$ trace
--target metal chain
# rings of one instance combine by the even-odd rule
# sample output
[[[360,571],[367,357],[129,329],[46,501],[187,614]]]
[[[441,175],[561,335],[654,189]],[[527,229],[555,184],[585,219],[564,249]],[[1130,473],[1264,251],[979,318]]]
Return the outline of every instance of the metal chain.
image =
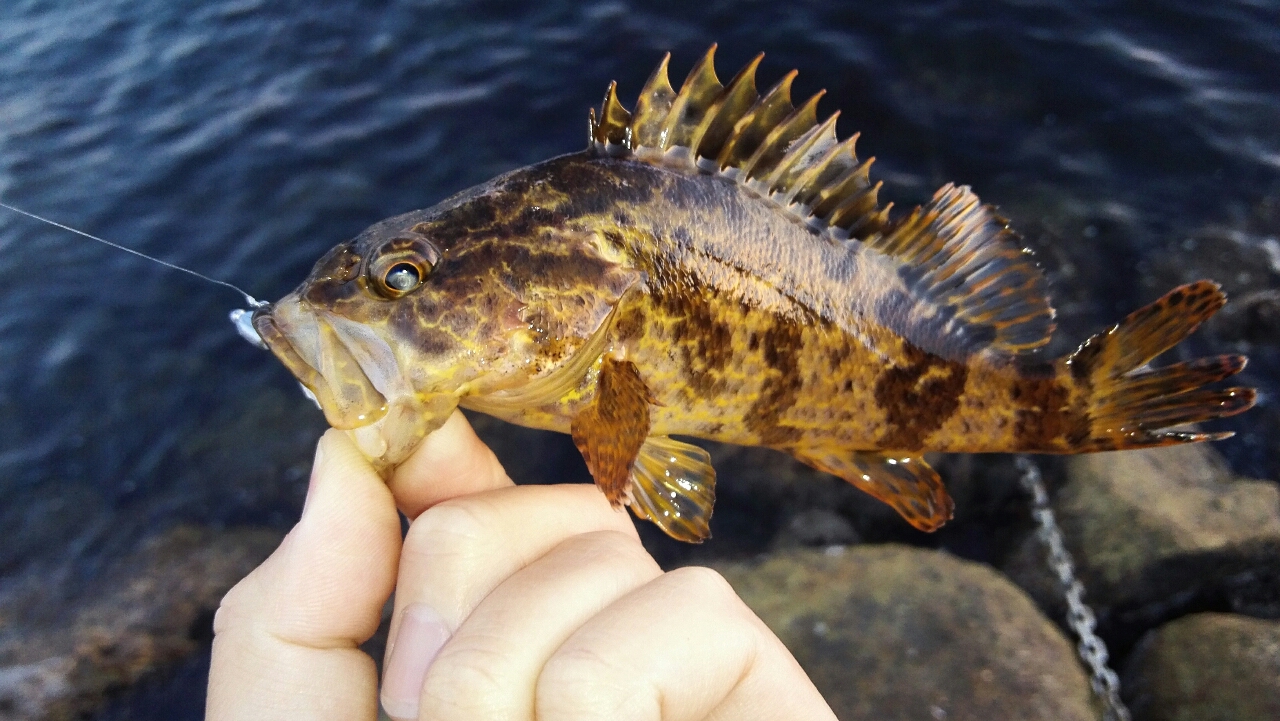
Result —
[[[1119,695],[1120,684],[1118,676],[1108,665],[1109,654],[1104,641],[1095,632],[1097,619],[1091,608],[1083,602],[1084,587],[1075,574],[1073,559],[1065,547],[1061,531],[1057,523],[1038,467],[1027,456],[1018,456],[1015,461],[1021,473],[1020,482],[1025,491],[1033,497],[1032,515],[1038,526],[1037,537],[1047,550],[1047,562],[1058,581],[1068,606],[1067,623],[1079,639],[1077,649],[1080,657],[1092,673],[1091,686],[1104,708],[1103,721],[1130,721],[1131,715]]]

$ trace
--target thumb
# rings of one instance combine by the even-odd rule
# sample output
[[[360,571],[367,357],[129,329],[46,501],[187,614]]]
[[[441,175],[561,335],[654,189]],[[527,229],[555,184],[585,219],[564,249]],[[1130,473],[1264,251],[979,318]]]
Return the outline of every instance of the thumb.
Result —
[[[437,430],[426,436],[409,458],[396,469],[389,483],[401,511],[411,520],[432,506],[452,498],[514,485],[496,457],[476,434],[462,413],[456,409],[448,420]]]

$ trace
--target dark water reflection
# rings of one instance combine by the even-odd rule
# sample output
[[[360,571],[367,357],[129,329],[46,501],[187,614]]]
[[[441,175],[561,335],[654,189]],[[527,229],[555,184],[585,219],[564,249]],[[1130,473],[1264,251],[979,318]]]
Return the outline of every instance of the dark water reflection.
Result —
[[[827,88],[823,109],[842,108],[841,132],[861,131],[860,152],[880,158],[875,169],[899,207],[924,200],[943,181],[966,182],[1012,217],[1049,268],[1063,320],[1054,348],[1063,349],[1174,283],[1209,271],[1236,294],[1280,289],[1280,5],[1275,0],[1141,3],[1087,2],[604,3],[309,2],[102,0],[68,3],[16,0],[0,6],[0,198],[242,285],[257,297],[276,298],[297,283],[322,251],[382,217],[424,206],[497,173],[583,146],[586,109],[615,78],[629,103],[664,50],[672,50],[676,79],[715,40],[724,76],[763,48],[763,82],[798,67],[797,96]],[[0,576],[44,575],[51,593],[72,596],[82,580],[147,534],[173,523],[290,525],[300,507],[310,449],[323,424],[278,363],[238,339],[225,319],[234,294],[3,213],[0,242]],[[1280,478],[1280,423],[1268,394],[1261,410],[1227,424],[1243,436],[1221,446],[1241,473]],[[1264,330],[1196,339],[1194,351],[1245,349],[1255,357],[1246,378],[1271,395],[1280,384],[1280,352]],[[583,478],[582,467],[558,440],[524,453],[552,464],[528,476]],[[509,445],[528,445],[541,436],[513,435]]]

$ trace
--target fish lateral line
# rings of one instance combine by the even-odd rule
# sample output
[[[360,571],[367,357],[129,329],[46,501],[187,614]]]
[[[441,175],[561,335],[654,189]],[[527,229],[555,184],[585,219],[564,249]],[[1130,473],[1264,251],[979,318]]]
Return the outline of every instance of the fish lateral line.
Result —
[[[194,270],[175,264],[128,247],[102,238],[5,203],[0,201],[0,206],[16,213],[70,232],[136,256],[156,263],[168,268],[183,272],[208,282],[231,289],[243,296],[249,306],[256,310],[270,304],[266,301],[259,301],[241,288],[229,282],[211,277]]]

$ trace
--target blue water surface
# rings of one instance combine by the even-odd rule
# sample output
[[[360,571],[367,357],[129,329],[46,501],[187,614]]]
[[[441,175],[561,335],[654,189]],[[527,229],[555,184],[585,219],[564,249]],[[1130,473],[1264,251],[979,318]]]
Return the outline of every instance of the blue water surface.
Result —
[[[274,299],[296,286],[322,251],[384,217],[422,207],[503,171],[585,147],[587,110],[616,79],[628,105],[663,52],[671,50],[674,81],[715,41],[723,79],[763,49],[762,84],[798,67],[797,98],[825,88],[822,110],[842,109],[840,133],[862,132],[859,153],[876,157],[885,197],[909,208],[947,180],[969,184],[1026,228],[1050,275],[1063,319],[1056,348],[1066,348],[1160,292],[1169,251],[1211,227],[1262,260],[1225,281],[1280,289],[1280,211],[1268,216],[1280,197],[1280,1],[1078,2],[1067,0],[988,2],[323,2],[244,0],[10,0],[0,5],[0,199],[242,286],[256,297]],[[0,578],[46,573],[52,594],[70,596],[105,563],[171,523],[290,526],[300,506],[311,449],[324,423],[277,361],[237,337],[225,316],[241,302],[234,293],[0,211]],[[1220,446],[1241,473],[1280,478],[1271,394],[1280,386],[1280,361],[1274,344],[1252,343],[1248,381],[1264,389],[1263,410],[1222,425],[1243,435]],[[1227,353],[1209,338],[1192,343],[1191,350]],[[1221,269],[1191,253],[1180,265]]]

